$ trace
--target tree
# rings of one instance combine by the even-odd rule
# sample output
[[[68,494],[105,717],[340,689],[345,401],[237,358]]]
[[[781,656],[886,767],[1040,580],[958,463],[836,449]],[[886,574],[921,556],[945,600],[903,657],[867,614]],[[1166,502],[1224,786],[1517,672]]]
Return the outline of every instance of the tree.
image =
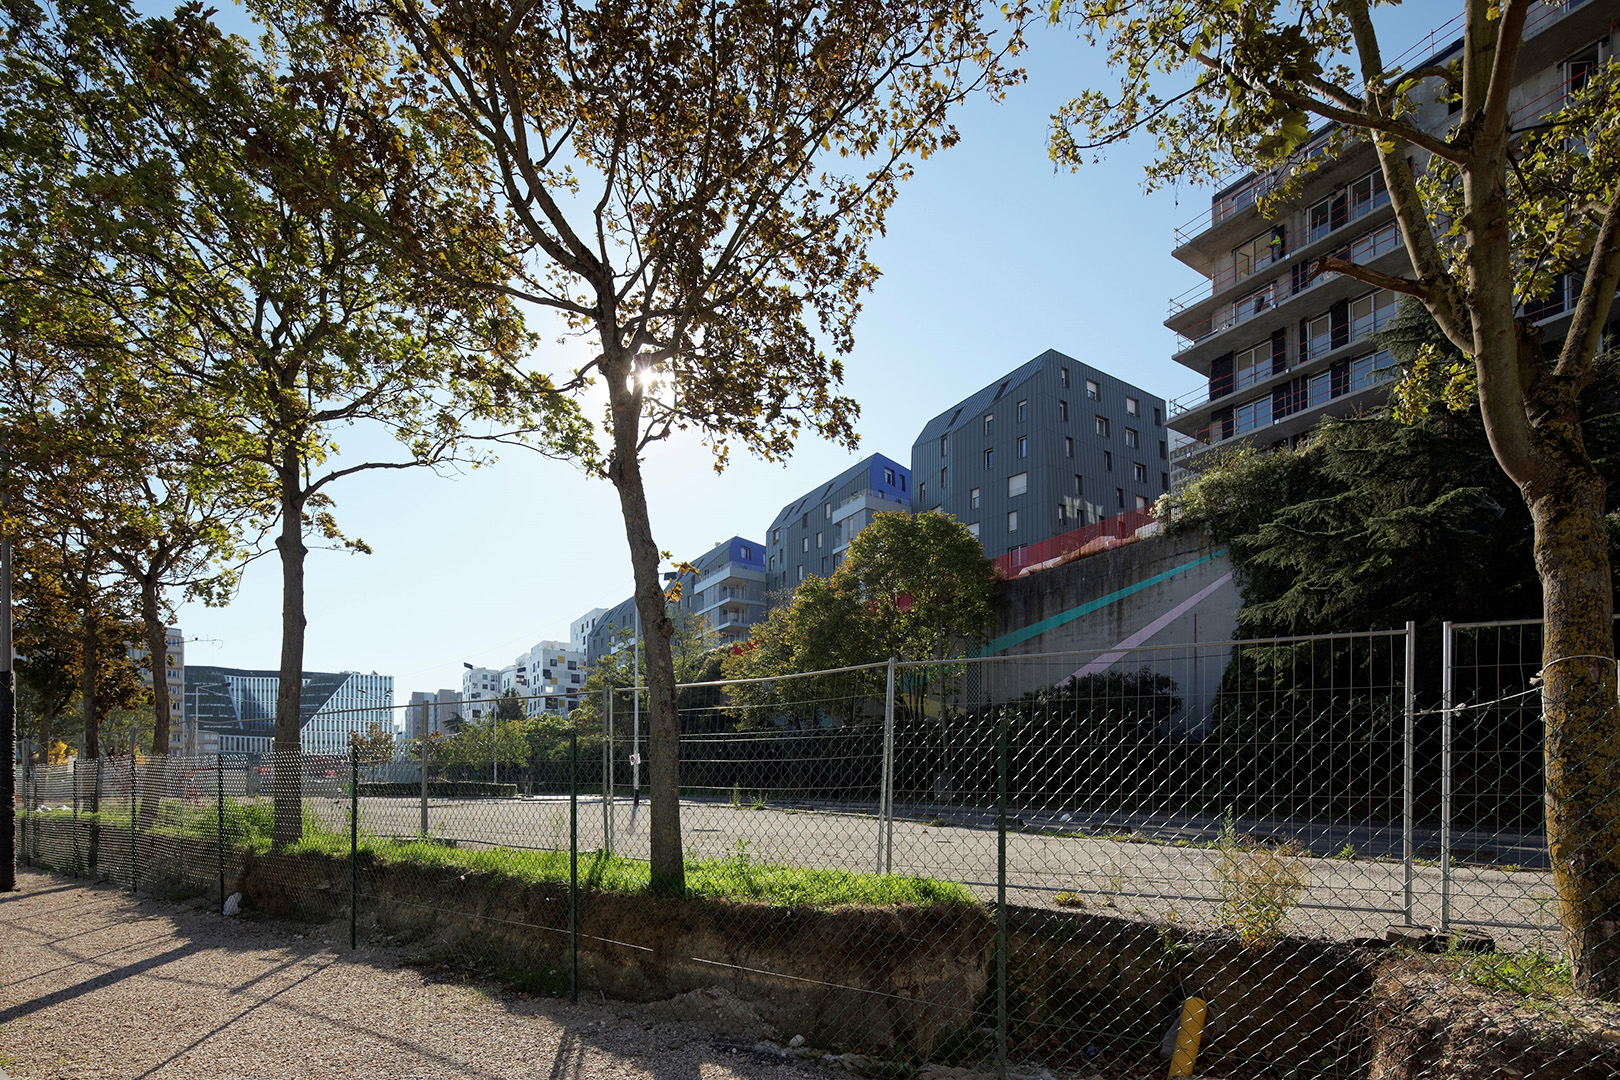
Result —
[[[1534,525],[1534,557],[1543,592],[1548,841],[1575,985],[1583,993],[1620,997],[1620,802],[1612,798],[1614,769],[1620,768],[1612,620],[1614,601],[1604,511],[1604,483],[1585,445],[1580,409],[1620,274],[1620,64],[1594,70],[1546,115],[1517,118],[1510,107],[1531,0],[1466,0],[1461,60],[1410,71],[1385,59],[1366,0],[1294,6],[1201,0],[1065,0],[1052,6],[1053,20],[1074,19],[1124,73],[1117,93],[1087,89],[1058,115],[1052,154],[1070,164],[1141,127],[1163,149],[1147,171],[1150,186],[1179,178],[1213,179],[1234,166],[1279,171],[1283,195],[1318,159],[1294,152],[1310,139],[1313,119],[1329,122],[1326,155],[1365,139],[1375,150],[1414,272],[1400,277],[1329,256],[1315,267],[1418,298],[1469,362],[1450,374],[1477,400],[1495,459],[1520,493]],[[1580,267],[1585,273],[1565,340],[1549,343],[1519,305],[1543,296],[1563,272]],[[1440,97],[1459,106],[1450,130],[1435,133],[1415,123],[1414,105]],[[1155,91],[1162,78],[1182,80],[1174,97]],[[1331,63],[1343,51],[1354,65]]]
[[[459,265],[493,284],[505,277],[483,240],[494,229],[484,156],[429,104],[411,107],[386,42],[343,40],[301,8],[266,14],[259,49],[221,34],[199,3],[186,4],[170,19],[134,20],[123,9],[67,0],[49,9],[17,8],[2,25],[15,43],[4,68],[4,108],[22,159],[7,187],[8,213],[33,256],[14,270],[39,287],[89,307],[142,347],[141,362],[219,402],[269,479],[266,494],[275,502],[283,583],[282,642],[275,734],[274,843],[285,846],[301,834],[300,704],[305,630],[304,569],[310,536],[363,553],[365,542],[343,537],[331,508],[330,486],[356,473],[485,461],[469,437],[500,438],[546,429],[539,442],[580,454],[589,441],[570,402],[519,370],[529,338],[508,296],[454,288],[419,253],[457,251]],[[399,455],[339,459],[336,432],[360,423],[400,443]],[[177,325],[196,331],[199,348],[170,348]]]
[[[961,658],[983,637],[993,618],[997,577],[978,540],[958,521],[936,511],[922,514],[880,513],[852,539],[843,561],[830,578],[808,577],[799,585],[791,602],[774,609],[756,630],[750,646],[725,660],[724,673],[733,678],[761,678],[883,662],[889,658],[937,661],[935,687],[943,697],[946,682],[957,670],[949,661]],[[804,699],[847,697],[856,693],[882,693],[875,671],[858,678],[828,676],[809,689],[795,679],[791,694]],[[739,706],[756,712],[784,687],[746,685],[730,689]],[[921,716],[928,682],[917,677],[900,688],[910,712]]]
[[[594,355],[557,389],[577,393],[599,377],[607,393],[608,454],[594,464],[619,492],[648,662],[645,674],[650,699],[651,879],[654,889],[677,892],[685,886],[678,797],[678,723],[670,623],[640,462],[651,445],[682,429],[698,432],[722,468],[734,443],[770,460],[786,455],[802,429],[851,446],[857,405],[837,392],[843,366],[821,350],[849,351],[861,295],[878,276],[866,250],[915,161],[957,141],[946,113],[976,86],[996,92],[1010,79],[981,24],[978,0],[739,3],[734,0],[619,0],[510,5],[483,0],[389,0],[380,6],[417,55],[411,72],[431,81],[423,100],[452,102],[492,152],[510,226],[508,251],[525,268],[520,284],[500,287],[558,315],[570,332],[588,337]],[[368,38],[382,36],[366,5],[337,4],[336,23]]]

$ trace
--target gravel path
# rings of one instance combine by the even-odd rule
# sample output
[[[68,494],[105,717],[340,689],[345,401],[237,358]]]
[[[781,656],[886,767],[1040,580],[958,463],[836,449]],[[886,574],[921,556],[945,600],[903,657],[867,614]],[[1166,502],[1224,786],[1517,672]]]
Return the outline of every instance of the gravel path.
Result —
[[[703,991],[649,1006],[600,1001],[572,1006],[564,1000],[507,995],[479,984],[406,966],[399,949],[366,947],[350,953],[341,931],[265,920],[224,920],[196,904],[138,900],[111,887],[87,886],[62,877],[22,872],[17,893],[0,894],[0,1071],[17,1080],[56,1078],[445,1077],[542,1077],[548,1080],[799,1080],[848,1074],[735,1049],[762,1037],[792,1035],[770,1031],[740,1002]]]

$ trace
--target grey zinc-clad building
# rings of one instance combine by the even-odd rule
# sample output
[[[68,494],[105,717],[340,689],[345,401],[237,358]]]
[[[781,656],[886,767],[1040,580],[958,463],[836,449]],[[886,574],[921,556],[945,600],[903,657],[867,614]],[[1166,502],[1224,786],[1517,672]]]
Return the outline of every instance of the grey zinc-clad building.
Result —
[[[829,576],[840,563],[851,540],[879,512],[910,512],[912,505],[911,478],[908,468],[881,454],[872,454],[782,508],[771,522],[766,535],[766,584],[773,604],[788,599],[804,576]]]
[[[938,509],[969,525],[991,559],[1150,503],[1169,488],[1164,399],[1055,350],[1047,350],[936,416],[925,427],[912,448],[913,504],[919,512]]]

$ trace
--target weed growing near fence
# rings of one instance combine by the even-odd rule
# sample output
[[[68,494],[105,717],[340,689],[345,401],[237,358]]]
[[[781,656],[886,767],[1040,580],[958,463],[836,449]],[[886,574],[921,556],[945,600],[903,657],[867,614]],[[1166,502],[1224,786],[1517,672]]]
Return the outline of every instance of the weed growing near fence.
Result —
[[[1230,814],[1226,818],[1217,846],[1218,856],[1216,866],[1224,919],[1237,933],[1245,945],[1258,948],[1281,936],[1289,914],[1302,898],[1308,881],[1305,852],[1292,842],[1279,845],[1259,844],[1240,834]]]

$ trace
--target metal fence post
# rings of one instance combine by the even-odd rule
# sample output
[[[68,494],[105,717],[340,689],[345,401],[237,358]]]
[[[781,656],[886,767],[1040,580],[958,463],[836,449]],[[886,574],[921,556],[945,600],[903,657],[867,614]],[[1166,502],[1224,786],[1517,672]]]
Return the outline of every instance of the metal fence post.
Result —
[[[429,834],[428,803],[428,753],[429,743],[425,729],[420,738],[419,753],[420,797],[420,831],[422,836],[425,840]]]
[[[134,746],[132,744],[130,760],[130,785],[129,798],[130,820],[131,892],[138,892],[138,852],[137,848],[138,826],[138,811],[136,794],[138,783]]]
[[[896,658],[891,656],[887,666],[884,742],[883,782],[884,788],[882,796],[884,825],[882,859],[882,872],[892,874],[892,860],[895,774],[894,747],[896,672]]]
[[[569,886],[570,1000],[577,1003],[579,994],[578,965],[578,785],[577,775],[578,757],[577,727],[573,727],[570,734],[569,767],[570,786],[569,795],[570,817]]]
[[[1414,803],[1414,757],[1415,719],[1416,623],[1409,620],[1406,624],[1405,651],[1403,746],[1402,837],[1403,867],[1403,907],[1405,926],[1415,926]]]
[[[25,739],[22,751],[22,791],[23,795],[21,837],[22,844],[21,863],[26,866],[32,865],[29,843],[28,818],[28,811],[32,795],[30,782],[33,771],[31,747]]]
[[[611,763],[613,723],[613,687],[610,682],[607,687],[607,701],[604,716],[602,771],[603,841],[602,850],[612,853],[612,790]]]
[[[225,841],[223,775],[223,754],[219,752],[216,756],[216,846],[220,911],[223,915],[226,898],[225,887]]]
[[[996,768],[997,832],[996,972],[996,1073],[999,1080],[1006,1080],[1007,1072],[1008,1029],[1007,984],[1008,923],[1006,902],[1007,880],[1007,803],[1008,737],[1005,712],[997,718],[997,763]]]
[[[1441,880],[1441,916],[1440,929],[1444,932],[1450,930],[1452,889],[1451,856],[1452,792],[1452,737],[1454,638],[1453,622],[1445,621],[1442,626],[1441,795],[1441,825],[1440,848]]]
[[[350,872],[350,945],[352,950],[357,947],[358,848],[358,795],[359,763],[358,748],[352,745],[350,749],[351,765],[351,831]]]
[[[72,761],[71,774],[73,822],[72,831],[72,871],[76,877],[81,870],[79,843],[79,786],[77,778],[78,768],[78,759],[77,754]]]

